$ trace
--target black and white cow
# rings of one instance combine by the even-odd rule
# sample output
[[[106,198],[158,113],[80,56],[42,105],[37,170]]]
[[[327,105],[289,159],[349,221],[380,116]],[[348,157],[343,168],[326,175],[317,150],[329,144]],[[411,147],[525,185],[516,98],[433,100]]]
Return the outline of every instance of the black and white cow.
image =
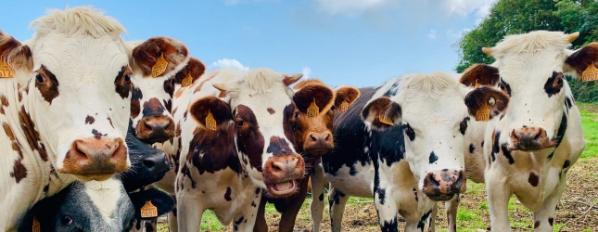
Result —
[[[15,231],[18,222],[28,209],[38,201],[59,191],[74,181],[105,180],[129,167],[125,137],[129,120],[131,89],[130,72],[127,49],[120,37],[123,28],[119,23],[95,10],[87,7],[53,11],[33,22],[36,34],[24,44],[5,34],[0,33],[0,125],[0,147],[2,151],[0,158],[0,206],[11,211],[0,218],[0,231]]]
[[[578,37],[578,33],[568,35],[561,32],[535,31],[530,33],[508,36],[492,48],[483,48],[485,53],[494,57],[497,61],[491,65],[477,65],[464,72],[461,82],[473,86],[481,86],[499,87],[510,96],[510,103],[502,116],[489,121],[485,131],[484,158],[481,162],[485,164],[484,176],[489,204],[492,231],[510,231],[507,206],[510,196],[515,195],[523,205],[534,212],[534,227],[536,231],[551,231],[554,221],[556,206],[566,185],[566,174],[571,165],[575,163],[585,146],[581,125],[580,116],[564,74],[571,74],[585,80],[598,79],[596,65],[598,61],[598,43],[593,43],[576,51],[569,50],[570,43]],[[479,108],[471,113],[483,111],[483,107],[477,107],[478,103],[469,102],[466,104]],[[482,99],[487,97],[487,93],[480,93],[477,98]]]
[[[314,200],[312,206],[313,230],[318,231],[322,216],[323,200],[322,185],[329,181],[332,187],[329,196],[332,231],[340,231],[343,210],[349,196],[357,196],[374,197],[382,231],[398,231],[398,215],[405,218],[407,231],[424,230],[429,221],[436,202],[449,200],[465,191],[464,154],[470,148],[466,137],[471,119],[463,99],[467,99],[477,90],[494,94],[491,109],[499,113],[506,105],[509,99],[502,92],[488,88],[469,91],[466,86],[459,83],[456,77],[447,74],[438,73],[427,75],[412,75],[389,81],[381,87],[374,89],[369,88],[361,90],[361,96],[348,110],[333,121],[336,147],[332,153],[324,156],[322,162],[324,171],[320,178],[313,178]]]
[[[133,130],[131,127],[126,139],[132,167],[119,177],[105,181],[96,181],[83,183],[75,182],[58,193],[39,202],[28,212],[20,224],[19,231],[126,231],[135,226],[139,229],[140,223],[133,225],[133,219],[140,220],[140,210],[147,201],[151,201],[153,205],[157,207],[158,214],[166,213],[174,208],[174,200],[169,194],[153,189],[141,189],[160,179],[170,168],[164,153],[143,143],[134,136]]]

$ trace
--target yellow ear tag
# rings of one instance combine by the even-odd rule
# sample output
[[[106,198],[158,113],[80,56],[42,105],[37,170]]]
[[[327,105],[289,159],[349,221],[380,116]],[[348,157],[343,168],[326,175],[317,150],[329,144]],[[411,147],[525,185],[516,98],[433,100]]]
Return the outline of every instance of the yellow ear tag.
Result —
[[[216,131],[217,129],[217,123],[212,113],[210,112],[208,112],[208,114],[205,119],[205,127],[210,130]]]
[[[378,117],[379,122],[386,125],[391,126],[395,125],[394,124],[391,119],[386,116],[386,114],[379,114]]]
[[[31,230],[33,232],[41,232],[41,226],[39,220],[38,221],[37,217],[34,217],[32,221],[32,225]]]
[[[347,101],[343,101],[340,105],[339,107],[339,111],[342,112],[346,112],[348,109],[350,104]]]
[[[310,117],[316,117],[319,113],[319,108],[316,103],[314,98],[313,103],[311,103],[307,109],[307,116]]]
[[[2,61],[0,61],[0,78],[10,78],[14,76],[14,72],[10,66],[6,63]]]
[[[141,209],[141,217],[144,218],[151,218],[156,217],[158,216],[158,212],[157,207],[152,204],[151,201],[147,201],[143,206]]]
[[[581,78],[582,81],[594,81],[598,80],[598,69],[594,64],[590,64],[583,72]]]
[[[157,77],[163,74],[166,70],[168,65],[168,61],[164,58],[163,53],[157,60],[155,63],[152,68],[151,75],[153,77]]]
[[[496,103],[494,98],[491,97],[486,104],[483,105],[476,111],[475,116],[476,120],[479,121],[486,121],[490,120],[490,114],[492,109],[495,104]]]
[[[186,87],[191,85],[193,81],[193,76],[192,78],[191,74],[187,74],[183,80],[181,82],[182,87]]]

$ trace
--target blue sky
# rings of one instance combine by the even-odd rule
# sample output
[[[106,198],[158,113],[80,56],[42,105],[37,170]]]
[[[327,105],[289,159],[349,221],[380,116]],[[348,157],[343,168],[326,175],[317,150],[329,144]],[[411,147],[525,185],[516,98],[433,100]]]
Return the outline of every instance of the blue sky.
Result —
[[[219,0],[185,1],[41,1],[3,1],[3,10],[0,16],[0,30],[22,40],[30,38],[33,32],[29,23],[50,9],[87,5],[95,7],[120,21],[126,28],[125,40],[143,40],[153,36],[170,36],[186,43],[193,55],[199,58],[209,67],[240,65],[247,67],[270,67],[278,71],[290,73],[305,72],[310,78],[319,78],[333,85],[348,84],[358,86],[380,85],[384,80],[406,73],[442,71],[453,71],[458,61],[458,42],[463,33],[477,25],[486,14],[495,0]]]

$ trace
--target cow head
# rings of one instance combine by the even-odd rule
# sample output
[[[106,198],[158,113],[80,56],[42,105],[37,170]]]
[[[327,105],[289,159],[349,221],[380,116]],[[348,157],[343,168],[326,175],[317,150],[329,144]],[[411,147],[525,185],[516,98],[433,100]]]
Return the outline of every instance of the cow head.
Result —
[[[326,86],[325,84],[317,80],[310,80],[301,82],[294,87],[296,91],[293,97],[293,103],[285,108],[284,115],[284,124],[287,137],[292,141],[296,151],[302,154],[307,161],[308,159],[316,161],[323,155],[331,151],[334,147],[334,141],[332,133],[332,126],[335,113],[344,111],[356,100],[360,93],[358,89],[351,87],[342,87],[335,91]]]
[[[505,116],[492,121],[494,154],[500,150],[508,154],[518,151],[550,154],[562,139],[566,130],[568,111],[573,103],[573,96],[565,78],[565,73],[580,76],[582,80],[598,79],[598,70],[595,66],[598,62],[598,44],[593,43],[576,51],[569,51],[570,43],[577,38],[578,33],[568,35],[561,32],[536,31],[525,34],[508,36],[492,48],[483,48],[485,53],[494,57],[497,61],[491,65],[477,65],[464,72],[462,82],[471,86],[481,85],[490,88],[500,87],[509,95],[511,104],[505,109]],[[478,91],[465,101],[473,114],[484,111],[484,99],[490,100],[495,98],[488,92]],[[509,162],[514,163],[512,157]]]
[[[21,101],[24,105],[20,109],[20,123],[32,148],[38,151],[44,160],[50,160],[59,172],[77,176],[81,179],[105,179],[117,172],[121,172],[127,169],[129,165],[126,146],[124,140],[128,124],[131,84],[126,47],[118,35],[124,30],[116,21],[94,10],[86,8],[74,8],[61,11],[55,11],[35,21],[33,25],[37,30],[35,36],[25,45],[6,35],[0,33],[0,58],[13,69],[17,81],[24,86]]]
[[[299,187],[296,179],[304,177],[304,159],[296,153],[290,141],[285,136],[283,113],[285,108],[292,103],[292,90],[287,86],[299,80],[300,76],[285,76],[268,69],[255,69],[243,74],[244,76],[235,82],[213,84],[231,101],[227,104],[230,108],[228,114],[222,104],[209,103],[215,107],[210,107],[207,101],[198,100],[190,106],[190,112],[198,123],[206,128],[216,130],[224,123],[233,122],[234,128],[236,147],[241,165],[255,184],[266,189],[272,197],[284,197],[295,193]],[[212,99],[220,101],[218,98],[212,97]]]
[[[131,117],[136,136],[143,141],[148,143],[163,142],[174,137],[175,127],[171,112],[172,108],[172,100],[175,88],[180,86],[187,87],[204,73],[205,67],[199,60],[193,58],[189,58],[187,48],[181,43],[172,39],[163,37],[154,37],[136,46],[132,50],[131,61],[133,69],[132,81],[134,85],[132,101],[131,102]]]
[[[385,85],[380,92],[395,93],[375,98],[363,109],[362,116],[370,128],[379,130],[399,125],[403,127],[404,135],[405,157],[420,189],[433,200],[450,200],[454,195],[465,191],[464,155],[468,148],[466,137],[471,120],[466,106],[463,102],[468,90],[454,78],[446,74],[439,73],[430,75],[416,75],[408,76]],[[398,90],[394,91],[384,91],[384,88],[397,88],[395,84],[398,80]],[[505,96],[502,100],[508,100]],[[499,92],[495,90],[490,91]]]

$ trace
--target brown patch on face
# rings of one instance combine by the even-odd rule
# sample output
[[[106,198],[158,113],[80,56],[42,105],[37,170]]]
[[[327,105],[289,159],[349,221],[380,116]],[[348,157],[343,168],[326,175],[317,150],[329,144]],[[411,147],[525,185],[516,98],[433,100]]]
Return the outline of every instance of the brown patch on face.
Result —
[[[318,110],[316,113],[320,114],[330,109],[333,103],[334,99],[334,92],[329,88],[325,86],[321,85],[309,85],[304,87],[293,95],[293,102],[302,113],[308,113],[308,109],[313,106],[314,102]]]
[[[256,118],[252,110],[248,107],[243,105],[239,105],[236,109],[236,113],[234,119],[236,125],[237,135],[237,146],[240,152],[249,158],[250,164],[259,171],[262,171],[262,155],[264,150],[264,146],[265,142],[263,137],[259,130],[259,126]]]
[[[174,92],[175,87],[174,84],[175,79],[169,79],[165,81],[164,80],[163,87],[164,91],[170,96],[172,97]]]
[[[465,103],[468,108],[469,114],[475,117],[476,120],[480,121],[484,121],[489,120],[503,112],[507,106],[509,101],[509,97],[503,92],[494,89],[489,87],[480,87],[468,93],[465,98]]]
[[[593,66],[596,68],[598,63],[598,42],[593,42],[574,53],[567,58],[565,62],[568,66],[572,67],[577,73],[580,77],[588,67]]]
[[[552,75],[547,81],[544,86],[545,91],[548,95],[550,97],[554,95],[559,93],[563,86],[564,78],[564,77],[563,73],[559,72],[553,72]]]
[[[25,110],[22,106],[19,115],[19,119],[21,128],[25,135],[29,145],[32,149],[37,150],[39,154],[43,161],[48,161],[48,155],[45,146],[41,143],[38,132],[35,128],[34,124],[28,113]]]
[[[394,126],[401,116],[402,112],[400,105],[394,102],[387,97],[381,97],[374,100],[367,105],[362,112],[362,118],[365,120],[370,122],[374,128],[384,128]]]
[[[318,158],[330,150],[334,148],[334,142],[331,136],[329,140],[320,143],[311,140],[319,139],[319,136],[325,134],[332,134],[333,113],[325,112],[320,114],[315,117],[309,117],[297,109],[295,105],[290,105],[285,108],[283,118],[284,131],[286,136],[293,144],[296,151],[302,154],[307,153],[314,158]],[[310,159],[305,155],[304,156],[307,165],[312,164]]]
[[[10,173],[10,176],[14,178],[15,178],[16,183],[18,183],[24,178],[27,176],[27,171],[26,167],[22,164],[22,158],[20,158],[14,162],[13,169]]]
[[[144,76],[150,76],[153,67],[162,55],[168,63],[166,70],[160,76],[171,71],[188,57],[188,49],[181,43],[170,38],[162,37],[156,37],[148,40],[133,49],[132,56],[134,67],[142,72]]]
[[[143,95],[140,89],[138,88],[134,88],[132,92],[131,105],[131,117],[135,118],[139,115],[141,110],[140,101],[143,96]]]
[[[465,85],[470,87],[489,86],[495,86],[500,79],[499,70],[496,68],[488,65],[482,64],[474,64],[463,73],[461,79],[460,77],[460,82]]]
[[[12,149],[17,152],[19,156],[22,160],[23,156],[23,154],[20,146],[16,138],[12,129],[8,123],[4,122],[3,124],[3,128],[7,136],[11,142]]]
[[[172,108],[172,100],[170,99],[166,100],[163,100],[164,105],[167,111],[170,112],[171,112]]]
[[[90,125],[94,123],[95,122],[95,118],[89,115],[87,115],[85,119],[85,124],[89,124]]]
[[[124,99],[129,97],[129,92],[133,89],[133,85],[131,81],[130,76],[132,72],[128,66],[126,66],[121,68],[115,79],[115,91]]]
[[[267,108],[268,113],[272,115],[275,114],[276,111],[274,109],[270,107]]]
[[[35,87],[38,88],[42,96],[45,100],[51,104],[54,98],[56,98],[59,94],[58,88],[59,84],[58,81],[53,73],[49,71],[43,64],[35,77]]]
[[[14,69],[32,70],[33,66],[33,62],[31,50],[28,46],[22,44],[18,41],[12,37],[7,35],[0,32],[0,60],[4,61],[10,65]]]
[[[197,80],[204,73],[205,69],[205,67],[203,63],[196,59],[192,58],[191,58],[186,66],[180,71],[176,74],[174,79],[176,83],[182,85],[180,86],[185,87],[189,86]]]
[[[92,132],[91,132],[95,139],[100,140],[102,136],[105,136],[102,133],[95,129],[92,129]]]
[[[146,101],[143,105],[143,117],[156,116],[162,115],[164,111],[164,108],[161,103],[157,98],[151,98],[150,100]]]
[[[360,92],[359,89],[351,87],[342,87],[337,90],[336,89],[336,94],[334,106],[334,109],[339,112],[346,112],[351,104],[360,96]]]

